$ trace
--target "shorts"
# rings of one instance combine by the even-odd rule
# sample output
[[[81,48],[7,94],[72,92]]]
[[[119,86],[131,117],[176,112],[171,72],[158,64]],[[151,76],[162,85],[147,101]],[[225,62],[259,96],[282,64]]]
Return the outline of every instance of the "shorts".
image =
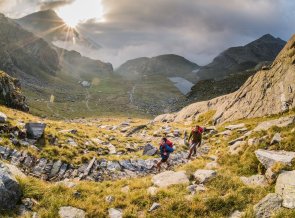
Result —
[[[161,159],[162,157],[161,162],[163,163],[167,161],[169,157],[170,156],[162,156]]]

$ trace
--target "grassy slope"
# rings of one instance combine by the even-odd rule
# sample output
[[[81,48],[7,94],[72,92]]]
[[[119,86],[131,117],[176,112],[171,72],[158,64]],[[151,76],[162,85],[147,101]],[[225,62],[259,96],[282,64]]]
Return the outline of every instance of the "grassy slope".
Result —
[[[243,152],[235,156],[227,155],[228,141],[234,139],[240,135],[236,132],[230,137],[226,138],[221,136],[217,137],[212,137],[207,139],[212,148],[208,156],[218,154],[219,158],[218,176],[206,185],[208,191],[194,195],[190,201],[186,199],[187,192],[186,186],[180,185],[173,186],[167,189],[163,189],[154,196],[147,195],[146,189],[151,186],[151,177],[99,183],[89,182],[79,182],[77,186],[71,189],[62,186],[44,182],[34,178],[20,179],[21,186],[24,192],[24,197],[30,197],[36,199],[39,204],[34,206],[34,211],[37,211],[41,217],[57,217],[58,207],[69,205],[84,209],[88,214],[89,217],[106,217],[108,208],[114,207],[123,209],[124,213],[124,217],[154,217],[226,217],[236,210],[246,211],[246,217],[253,217],[252,207],[256,203],[268,193],[274,191],[274,185],[270,185],[264,188],[255,188],[247,187],[240,182],[239,176],[247,176],[263,172],[265,170],[257,160],[253,152],[257,149],[267,147],[274,133],[278,131],[282,133],[283,139],[282,144],[271,147],[275,149],[295,150],[294,146],[295,136],[290,131],[295,128],[294,123],[292,126],[281,128],[274,127],[267,131],[255,133],[249,137],[253,137],[268,136],[257,146],[246,146]],[[178,170],[185,170],[189,177],[197,169],[203,168],[210,160],[206,156],[192,161],[185,165],[181,166]],[[278,116],[243,120],[232,122],[236,123],[244,122],[250,130],[257,125],[261,121],[277,117]],[[24,120],[32,120],[37,118],[22,113],[18,114],[11,110],[1,108],[9,117],[16,118],[16,116]],[[291,217],[295,216],[295,210],[281,209],[276,217]],[[146,213],[153,202],[158,202],[162,205],[159,209],[151,213]],[[49,133],[53,126],[61,126],[72,127],[62,122],[45,120],[50,124]],[[107,204],[104,199],[108,195],[114,195],[116,200],[110,204]],[[212,114],[209,112],[202,117],[199,123],[204,124]],[[128,194],[121,192],[121,188],[127,185],[131,188]],[[176,128],[188,129],[189,127],[182,124],[177,124]],[[78,190],[81,194],[81,198],[75,198],[73,194]],[[82,129],[91,134],[90,129],[86,129],[88,125],[81,125]],[[161,126],[152,126],[148,131],[150,133]],[[224,125],[218,128],[219,132],[224,130]],[[138,119],[137,123],[146,122]],[[17,216],[13,214],[7,214],[7,215]],[[290,114],[295,114],[293,110]],[[293,167],[288,169],[295,169],[293,164]]]

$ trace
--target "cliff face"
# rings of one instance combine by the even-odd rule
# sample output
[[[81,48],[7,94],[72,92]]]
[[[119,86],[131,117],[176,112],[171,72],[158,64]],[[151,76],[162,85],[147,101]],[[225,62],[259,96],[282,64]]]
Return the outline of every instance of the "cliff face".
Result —
[[[192,104],[184,108],[179,112],[175,114],[169,114],[158,116],[155,121],[167,120],[178,121],[182,121],[188,119],[193,119],[200,114],[209,110],[217,110],[214,119],[215,123],[230,121],[243,118],[259,117],[284,112],[295,107],[295,35],[293,35],[284,48],[278,55],[269,70],[262,70],[257,72],[254,76],[250,77],[240,89],[233,93],[216,98],[209,101],[205,101]]]
[[[9,107],[24,111],[26,112],[29,111],[29,107],[26,103],[26,99],[22,94],[19,80],[16,79],[11,77],[4,72],[0,70],[0,101],[5,105]]]

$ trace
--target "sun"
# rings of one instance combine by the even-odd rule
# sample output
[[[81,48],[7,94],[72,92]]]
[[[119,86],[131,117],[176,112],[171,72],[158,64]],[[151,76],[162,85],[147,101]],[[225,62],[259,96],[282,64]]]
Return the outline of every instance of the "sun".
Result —
[[[103,6],[101,2],[101,0],[77,0],[73,2],[73,3],[60,8],[57,11],[58,14],[64,21],[69,27],[74,28],[80,23],[87,20],[91,19],[102,20],[103,18]]]

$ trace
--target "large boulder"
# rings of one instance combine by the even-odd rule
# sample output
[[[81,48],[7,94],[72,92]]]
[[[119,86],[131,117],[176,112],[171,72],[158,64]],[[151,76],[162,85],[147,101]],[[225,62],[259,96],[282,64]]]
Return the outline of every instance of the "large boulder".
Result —
[[[85,211],[82,210],[74,207],[68,206],[64,207],[61,207],[59,210],[59,216],[62,218],[85,218],[86,216],[86,215]]]
[[[5,164],[0,163],[0,211],[3,210],[12,210],[20,199],[22,194],[21,189],[19,184],[14,177],[11,172],[8,168],[3,165]]]
[[[152,180],[153,184],[159,187],[167,187],[171,185],[180,184],[188,184],[189,182],[189,180],[184,171],[175,172],[171,171],[166,171],[164,172],[153,176]]]
[[[25,125],[27,136],[30,139],[39,139],[44,135],[45,127],[46,129],[46,124],[42,123],[28,123]]]
[[[279,151],[271,151],[267,150],[259,149],[255,151],[256,156],[260,162],[264,165],[266,169],[273,166],[276,163],[282,163],[286,165],[291,165],[292,160],[295,158],[295,152]]]
[[[254,207],[254,213],[256,218],[270,218],[277,210],[281,208],[282,203],[282,199],[280,195],[274,193],[270,193],[256,204]]]
[[[275,188],[275,192],[283,197],[283,205],[284,207],[294,209],[295,207],[295,171],[286,171],[284,172],[283,172],[278,176]]]
[[[212,170],[211,170],[199,169],[201,170],[197,170],[194,174],[195,179],[200,183],[205,183],[209,181],[214,178],[217,174],[216,171]]]
[[[156,148],[152,145],[151,144],[147,144],[144,148],[143,153],[143,155],[153,156],[154,155],[157,153],[157,148]]]

